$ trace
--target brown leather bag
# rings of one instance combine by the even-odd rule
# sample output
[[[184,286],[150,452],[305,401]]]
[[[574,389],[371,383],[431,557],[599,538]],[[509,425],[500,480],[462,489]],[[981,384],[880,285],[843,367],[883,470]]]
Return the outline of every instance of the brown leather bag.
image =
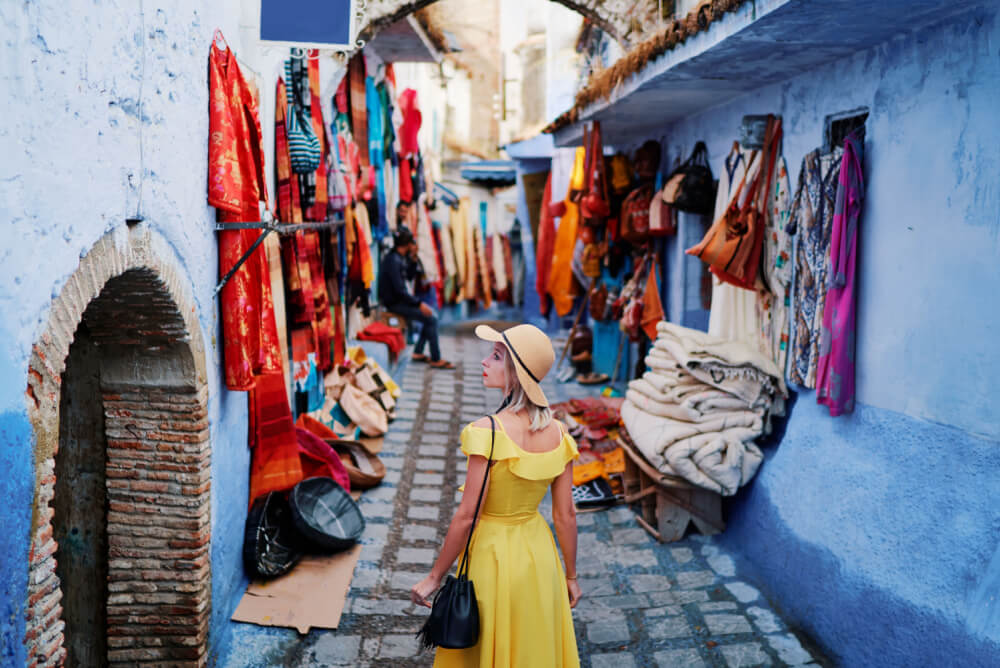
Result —
[[[643,244],[649,239],[649,217],[651,200],[653,196],[653,185],[642,185],[632,191],[622,204],[621,219],[621,237],[632,244]]]
[[[602,282],[598,282],[594,289],[590,292],[589,307],[589,312],[592,319],[599,321],[605,320],[605,314],[607,305],[608,293],[606,284]]]

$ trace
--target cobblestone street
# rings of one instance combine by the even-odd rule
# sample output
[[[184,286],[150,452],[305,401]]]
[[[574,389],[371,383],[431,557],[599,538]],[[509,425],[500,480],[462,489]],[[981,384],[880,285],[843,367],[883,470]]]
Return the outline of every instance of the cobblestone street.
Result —
[[[362,495],[361,508],[368,523],[340,629],[299,636],[294,631],[235,624],[233,645],[221,665],[233,668],[248,666],[430,666],[434,653],[421,651],[414,636],[428,611],[410,604],[408,589],[427,574],[459,499],[466,463],[457,445],[462,426],[494,409],[500,397],[483,389],[479,364],[486,345],[468,335],[443,335],[442,348],[459,367],[454,371],[432,370],[425,365],[409,364],[398,379],[404,391],[381,456],[389,472],[381,486]],[[582,667],[600,668],[790,665],[828,665],[824,659],[810,653],[755,588],[740,580],[733,560],[709,540],[696,534],[676,543],[660,545],[635,523],[631,509],[620,506],[607,511],[580,513],[578,570],[584,595],[574,614]],[[543,385],[552,402],[588,393],[576,384],[558,385],[550,374]],[[542,514],[550,516],[546,501]]]

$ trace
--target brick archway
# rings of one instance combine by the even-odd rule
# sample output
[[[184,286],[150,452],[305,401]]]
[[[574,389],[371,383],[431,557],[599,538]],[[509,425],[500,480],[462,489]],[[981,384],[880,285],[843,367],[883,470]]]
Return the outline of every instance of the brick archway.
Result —
[[[101,428],[105,498],[101,498],[106,549],[106,630],[101,649],[110,665],[148,663],[205,666],[210,599],[210,457],[204,344],[188,280],[171,246],[146,224],[118,229],[104,235],[84,257],[52,303],[46,327],[32,349],[26,397],[35,437],[36,490],[33,510],[25,644],[30,665],[59,666],[67,659],[66,634],[72,630],[72,609],[63,607],[64,592],[57,563],[58,550],[56,510],[74,502],[53,504],[54,494],[73,494],[72,485],[57,485],[56,467],[60,438],[60,406],[71,387],[63,387],[68,355],[79,330],[93,353],[92,368],[100,371],[94,400]]]

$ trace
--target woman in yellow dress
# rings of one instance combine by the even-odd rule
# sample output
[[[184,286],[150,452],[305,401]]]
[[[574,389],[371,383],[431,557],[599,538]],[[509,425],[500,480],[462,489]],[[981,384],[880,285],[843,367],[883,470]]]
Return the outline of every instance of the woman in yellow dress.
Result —
[[[411,589],[413,603],[430,607],[435,592],[463,549],[470,529],[475,524],[470,550],[469,577],[474,585],[480,613],[480,642],[468,649],[437,649],[435,668],[575,668],[580,666],[571,612],[582,594],[576,576],[577,525],[572,495],[572,460],[579,456],[576,444],[560,423],[554,421],[539,382],[552,366],[554,354],[550,340],[539,328],[525,324],[500,332],[481,324],[475,335],[494,344],[488,357],[482,361],[484,386],[504,390],[506,401],[495,417],[495,434],[487,416],[467,426],[461,433],[461,449],[469,457],[464,496],[449,527],[442,549],[428,576]],[[566,568],[560,562],[553,536],[537,507],[550,487],[552,491],[553,520]],[[474,517],[476,501],[484,480],[493,437],[493,460],[478,521]]]

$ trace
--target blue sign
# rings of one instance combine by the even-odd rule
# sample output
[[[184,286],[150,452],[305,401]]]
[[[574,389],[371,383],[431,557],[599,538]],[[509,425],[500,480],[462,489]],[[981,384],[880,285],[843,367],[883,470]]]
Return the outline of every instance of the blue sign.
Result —
[[[352,49],[355,35],[355,0],[261,0],[261,40],[284,43],[306,47]]]

